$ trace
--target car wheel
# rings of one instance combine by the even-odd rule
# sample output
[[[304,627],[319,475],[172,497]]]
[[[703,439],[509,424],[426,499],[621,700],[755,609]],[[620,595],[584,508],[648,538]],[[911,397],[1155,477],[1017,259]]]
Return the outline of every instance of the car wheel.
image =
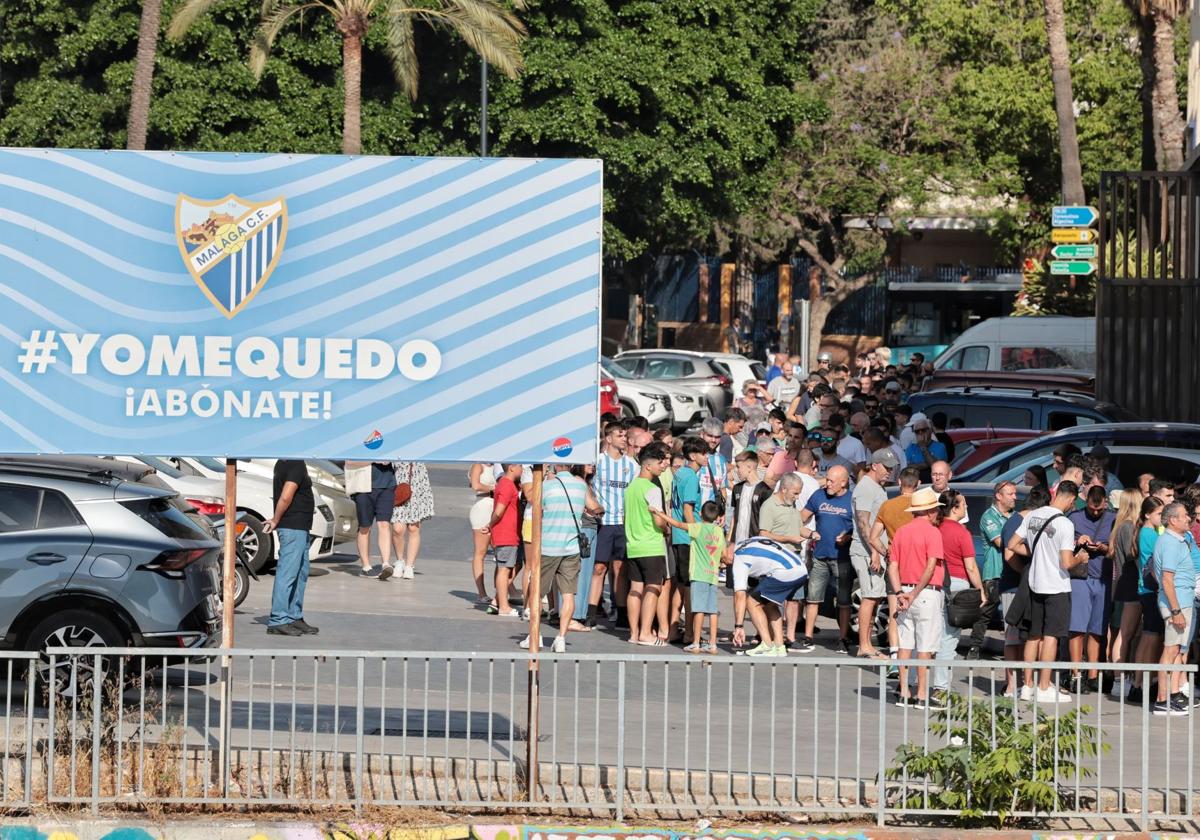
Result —
[[[51,695],[51,672],[53,664],[54,696],[83,699],[92,696],[96,678],[106,682],[115,675],[116,661],[114,657],[102,657],[98,660],[100,671],[96,672],[97,658],[89,655],[69,656],[58,655],[51,663],[51,657],[46,651],[50,648],[95,649],[123,646],[128,641],[113,623],[101,615],[84,610],[68,609],[48,617],[35,626],[25,639],[24,649],[41,653],[37,663],[38,688],[44,700]]]
[[[247,597],[250,584],[249,572],[239,563],[235,568],[234,597],[233,601],[235,607],[240,606]]]
[[[240,518],[247,526],[238,536],[239,548],[250,568],[257,573],[263,570],[272,561],[273,542],[270,535],[265,530],[263,521],[252,515],[246,514]]]
[[[637,415],[637,412],[633,405],[624,401],[620,401],[620,415],[621,419],[626,419],[631,418]]]

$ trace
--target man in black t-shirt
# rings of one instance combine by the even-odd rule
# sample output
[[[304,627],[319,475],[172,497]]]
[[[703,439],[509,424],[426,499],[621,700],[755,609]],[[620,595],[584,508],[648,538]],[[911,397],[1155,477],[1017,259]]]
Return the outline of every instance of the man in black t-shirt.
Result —
[[[303,598],[309,574],[308,535],[315,509],[312,483],[303,460],[281,460],[275,462],[273,478],[274,516],[265,525],[266,533],[277,532],[279,542],[279,555],[273,587],[271,609],[267,633],[274,635],[297,636],[317,633],[318,629],[306,623],[303,618]]]

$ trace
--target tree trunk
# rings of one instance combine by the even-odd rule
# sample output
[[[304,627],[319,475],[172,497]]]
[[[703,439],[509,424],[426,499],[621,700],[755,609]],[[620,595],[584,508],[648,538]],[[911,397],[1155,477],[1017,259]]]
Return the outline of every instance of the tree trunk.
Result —
[[[144,150],[146,146],[148,119],[152,90],[152,81],[155,61],[162,0],[143,0],[139,30],[135,69],[132,84],[130,107],[128,118],[126,148],[132,150]]]
[[[1062,172],[1062,196],[1065,204],[1084,204],[1084,195],[1074,112],[1069,52],[1066,39],[1063,0],[1044,0],[1058,129]]]
[[[344,114],[342,154],[355,155],[361,154],[361,85],[362,63],[362,35],[356,32],[343,35]]]
[[[1178,9],[1173,2],[1154,4],[1150,11],[1153,29],[1153,63],[1155,69],[1151,96],[1153,119],[1156,164],[1159,171],[1179,171],[1183,166],[1185,123],[1179,105],[1176,71],[1175,38],[1175,26]]]

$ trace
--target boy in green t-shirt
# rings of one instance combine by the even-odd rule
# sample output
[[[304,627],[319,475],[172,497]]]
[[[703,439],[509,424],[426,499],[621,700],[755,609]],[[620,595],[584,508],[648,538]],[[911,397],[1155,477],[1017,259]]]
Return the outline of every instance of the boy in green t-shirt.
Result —
[[[625,489],[626,568],[630,580],[627,607],[631,643],[649,646],[666,646],[669,628],[661,628],[657,635],[652,630],[657,613],[657,604],[666,575],[666,535],[671,527],[685,528],[687,524],[676,520],[669,515],[661,487],[655,481],[669,465],[669,453],[661,443],[651,443],[639,452],[640,473]]]
[[[719,523],[720,509],[715,501],[709,500],[702,505],[700,510],[701,522],[689,524],[686,529],[690,537],[690,601],[693,618],[693,643],[684,649],[693,653],[707,652],[711,654],[719,653],[716,644],[719,612],[717,602],[717,589],[719,569],[724,561],[726,542],[723,526]],[[701,645],[704,616],[709,618],[709,643],[706,647]]]

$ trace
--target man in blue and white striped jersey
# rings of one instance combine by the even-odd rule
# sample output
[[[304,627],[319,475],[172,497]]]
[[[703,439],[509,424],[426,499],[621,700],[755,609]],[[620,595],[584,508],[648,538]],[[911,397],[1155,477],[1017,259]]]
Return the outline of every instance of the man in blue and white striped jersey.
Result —
[[[625,610],[624,587],[621,583],[622,565],[626,555],[626,542],[624,525],[625,507],[625,490],[640,472],[637,462],[626,454],[627,439],[625,426],[615,421],[604,426],[604,448],[598,459],[591,486],[594,494],[604,510],[597,533],[594,551],[594,567],[586,625],[591,627],[595,626],[605,578],[611,567],[613,600],[617,613],[617,626],[621,626]]]
[[[790,549],[775,541],[764,537],[754,537],[743,541],[727,550],[733,566],[735,627],[732,640],[735,647],[740,647],[745,643],[744,620],[747,609],[761,640],[758,646],[746,653],[750,656],[786,657],[781,609],[806,582],[807,570],[802,559]],[[749,600],[747,594],[750,578],[757,578],[758,582]]]

